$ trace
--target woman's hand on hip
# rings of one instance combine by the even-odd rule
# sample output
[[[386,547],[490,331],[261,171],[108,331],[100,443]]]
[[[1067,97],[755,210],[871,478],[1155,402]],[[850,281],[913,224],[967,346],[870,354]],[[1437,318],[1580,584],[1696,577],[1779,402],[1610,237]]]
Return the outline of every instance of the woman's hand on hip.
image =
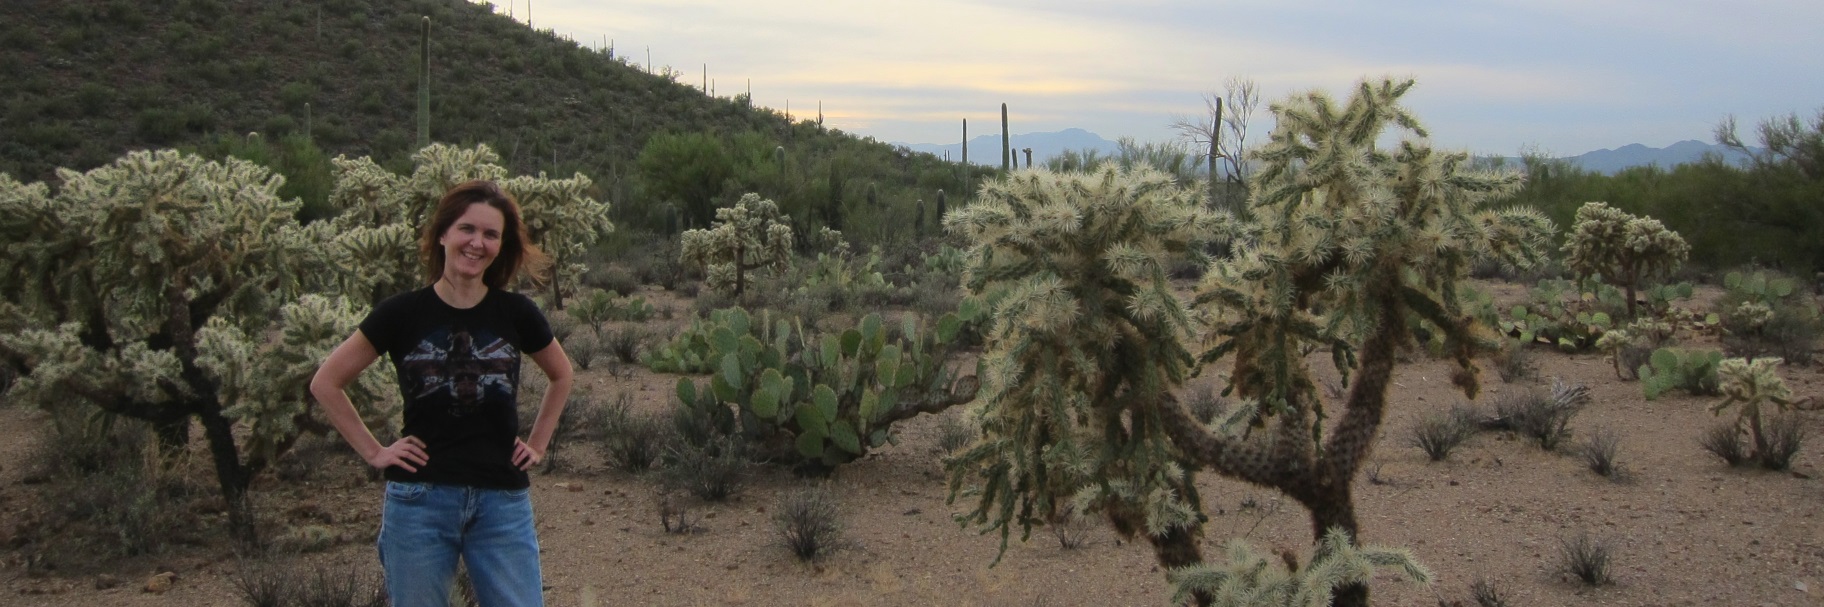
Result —
[[[514,465],[523,471],[531,468],[542,462],[543,454],[538,452],[521,439],[516,438],[512,461]]]
[[[425,443],[414,436],[406,436],[387,446],[367,460],[368,464],[377,469],[383,470],[389,467],[397,466],[408,472],[417,472],[417,466],[425,465],[428,461],[428,455],[425,451]]]

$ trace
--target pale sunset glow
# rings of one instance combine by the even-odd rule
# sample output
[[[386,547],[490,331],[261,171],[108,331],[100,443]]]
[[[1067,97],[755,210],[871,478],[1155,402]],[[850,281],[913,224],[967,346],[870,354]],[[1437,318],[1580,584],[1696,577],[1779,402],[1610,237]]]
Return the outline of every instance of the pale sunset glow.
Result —
[[[631,63],[675,70],[685,84],[701,85],[706,70],[717,96],[730,97],[752,87],[754,103],[813,117],[821,100],[826,126],[895,143],[956,142],[963,117],[981,134],[999,122],[1000,103],[1008,103],[1015,133],[1084,128],[1110,138],[1169,139],[1173,118],[1202,113],[1204,96],[1233,76],[1256,80],[1265,101],[1312,88],[1338,91],[1365,77],[1412,76],[1420,83],[1406,101],[1426,120],[1438,144],[1490,153],[1513,153],[1525,147],[1564,155],[1633,143],[1661,146],[1688,139],[1708,140],[1713,125],[1732,113],[1746,123],[1796,112],[1808,118],[1824,100],[1824,81],[1810,76],[1824,68],[1824,39],[1811,30],[1824,19],[1824,2],[1766,0],[1717,4],[1678,0],[1590,2],[1497,0],[1470,2],[1422,0],[1370,3],[1298,0],[1284,2],[1023,0],[991,2],[965,0],[840,2],[829,0],[718,1],[501,0],[495,9],[595,48],[610,43]]]

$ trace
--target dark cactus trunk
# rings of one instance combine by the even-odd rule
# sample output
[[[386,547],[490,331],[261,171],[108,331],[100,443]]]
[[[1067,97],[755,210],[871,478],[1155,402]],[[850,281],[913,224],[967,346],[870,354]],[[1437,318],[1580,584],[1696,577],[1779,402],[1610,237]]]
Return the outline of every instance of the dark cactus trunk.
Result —
[[[229,518],[230,533],[242,547],[250,549],[258,546],[258,539],[248,492],[253,473],[241,464],[232,433],[232,422],[221,414],[220,406],[202,406],[197,415],[202,424]]]

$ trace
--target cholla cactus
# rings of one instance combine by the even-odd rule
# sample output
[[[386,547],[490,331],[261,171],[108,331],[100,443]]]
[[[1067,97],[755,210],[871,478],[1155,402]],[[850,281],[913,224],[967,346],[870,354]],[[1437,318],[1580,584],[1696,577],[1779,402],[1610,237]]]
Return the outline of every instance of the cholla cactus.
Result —
[[[1494,258],[1525,267],[1534,261],[1551,233],[1551,222],[1530,209],[1486,210],[1521,183],[1515,174],[1470,172],[1467,153],[1436,151],[1410,140],[1391,153],[1374,147],[1389,126],[1425,133],[1398,102],[1412,82],[1363,83],[1346,105],[1315,91],[1274,105],[1280,126],[1258,156],[1264,167],[1253,184],[1255,226],[1237,227],[1222,216],[1199,214],[1194,193],[1164,186],[1164,175],[1145,171],[1131,181],[1106,168],[1091,177],[1061,177],[1038,171],[983,188],[983,204],[950,214],[944,225],[972,241],[969,289],[1005,289],[983,359],[987,371],[981,396],[984,442],[955,461],[953,488],[970,472],[979,472],[986,486],[972,520],[1002,527],[1042,519],[1064,495],[1103,509],[1117,525],[1142,519],[1163,564],[1175,567],[1198,561],[1194,522],[1183,514],[1197,503],[1187,470],[1199,468],[1284,492],[1309,509],[1314,529],[1359,534],[1351,487],[1386,413],[1386,395],[1398,350],[1410,345],[1409,316],[1429,324],[1460,368],[1453,379],[1470,395],[1477,389],[1473,355],[1495,345],[1493,333],[1460,308],[1457,286],[1474,258]],[[1232,389],[1244,401],[1244,433],[1216,432],[1197,421],[1169,395],[1189,371],[1187,334],[1204,324],[1205,364],[1233,355]],[[1213,265],[1189,313],[1165,287],[1161,269],[1168,255],[1195,241],[1225,237],[1235,239],[1236,257]],[[1352,378],[1339,420],[1330,424],[1302,353],[1313,346],[1329,346],[1338,369]],[[1353,582],[1341,590],[1335,604],[1365,605],[1366,587]],[[1198,591],[1197,601],[1208,605],[1215,597]]]
[[[952,499],[970,476],[984,484],[980,502],[967,519],[1001,531],[1003,550],[1012,526],[1029,527],[1052,518],[1073,500],[1079,512],[1102,512],[1126,535],[1145,531],[1168,566],[1185,566],[1200,561],[1194,542],[1200,514],[1191,469],[1180,465],[1159,422],[1159,406],[1189,372],[1191,357],[1183,344],[1193,328],[1183,305],[1173,294],[1164,269],[1167,256],[1186,253],[1194,244],[1232,235],[1228,217],[1201,210],[1195,193],[1176,186],[1168,175],[1144,167],[1129,172],[1108,164],[1089,174],[1057,174],[1037,169],[983,186],[976,204],[945,216],[944,227],[971,242],[963,284],[976,295],[1002,294],[990,315],[979,416],[985,440],[950,463]]]
[[[1175,588],[1173,604],[1185,604],[1200,594],[1213,597],[1212,604],[1223,607],[1325,607],[1331,604],[1337,590],[1347,585],[1364,583],[1379,569],[1393,569],[1417,584],[1428,584],[1432,575],[1408,550],[1373,546],[1359,548],[1353,545],[1348,534],[1340,529],[1331,529],[1324,537],[1309,565],[1300,568],[1289,554],[1280,555],[1287,562],[1285,568],[1273,563],[1239,539],[1230,540],[1227,552],[1228,562],[1220,569],[1203,565],[1175,570],[1168,574]]]
[[[1733,405],[1740,405],[1736,422],[1736,431],[1750,433],[1755,451],[1748,456],[1770,466],[1780,458],[1768,457],[1773,447],[1763,428],[1763,406],[1771,406],[1776,413],[1800,408],[1806,401],[1793,398],[1793,394],[1777,373],[1777,368],[1783,361],[1778,358],[1763,358],[1750,361],[1740,358],[1730,358],[1719,363],[1717,373],[1724,400],[1711,408],[1712,414],[1718,414]]]
[[[1629,317],[1636,316],[1636,288],[1651,277],[1668,274],[1677,268],[1688,256],[1690,247],[1678,234],[1665,228],[1661,222],[1649,217],[1637,217],[1601,202],[1587,202],[1577,211],[1573,230],[1563,248],[1566,255],[1565,264],[1580,277],[1600,274],[1606,282],[1624,288]]]
[[[681,239],[681,258],[683,263],[706,269],[706,282],[712,289],[729,290],[737,297],[744,292],[749,272],[761,269],[783,271],[790,266],[793,234],[775,203],[748,192],[733,206],[716,210],[716,224],[710,230],[697,229],[684,232]]]
[[[580,277],[587,272],[587,266],[579,262],[591,244],[615,229],[608,216],[610,206],[594,199],[589,193],[594,182],[578,172],[567,179],[551,179],[541,172],[537,177],[521,176],[501,182],[502,188],[511,193],[520,204],[529,239],[550,256],[553,266],[553,274],[550,286],[553,306],[558,309],[564,308],[563,292],[576,292],[581,287]]]
[[[1351,488],[1387,410],[1386,394],[1397,352],[1411,343],[1406,318],[1418,317],[1443,338],[1443,350],[1458,363],[1452,381],[1472,397],[1479,387],[1473,356],[1497,346],[1494,333],[1460,308],[1458,284],[1473,259],[1492,258],[1522,266],[1533,264],[1551,232],[1551,222],[1530,209],[1484,209],[1516,189],[1521,181],[1515,174],[1471,172],[1467,153],[1435,151],[1411,139],[1390,154],[1374,147],[1388,126],[1427,134],[1398,103],[1412,81],[1363,83],[1346,105],[1314,92],[1272,105],[1280,125],[1258,154],[1263,166],[1254,183],[1253,215],[1259,219],[1261,237],[1238,248],[1234,260],[1216,265],[1199,288],[1198,300],[1215,305],[1199,310],[1211,329],[1202,359],[1208,363],[1233,354],[1232,387],[1240,398],[1257,402],[1254,426],[1265,430],[1240,436],[1209,432],[1176,407],[1166,409],[1181,416],[1168,425],[1176,443],[1195,461],[1225,475],[1283,491],[1309,509],[1316,534],[1335,527],[1359,538]],[[1318,394],[1302,353],[1309,347],[1326,345],[1348,386],[1340,418],[1325,437],[1326,404]],[[1338,604],[1365,604],[1366,588],[1355,584],[1339,595]]]
[[[235,392],[236,380],[219,376],[210,361],[229,355],[231,340],[211,339],[212,330],[265,336],[280,306],[299,297],[314,276],[329,271],[319,231],[307,230],[293,219],[300,203],[276,196],[283,178],[250,163],[232,159],[221,163],[173,151],[136,152],[87,173],[59,170],[62,187],[54,194],[43,184],[24,185],[0,175],[0,231],[6,244],[0,274],[0,356],[23,372],[9,397],[50,407],[89,406],[163,426],[184,426],[194,416],[203,426],[236,536],[252,541],[253,523],[245,497],[252,475],[265,461],[258,452],[244,463],[237,448],[228,409],[253,396]]]

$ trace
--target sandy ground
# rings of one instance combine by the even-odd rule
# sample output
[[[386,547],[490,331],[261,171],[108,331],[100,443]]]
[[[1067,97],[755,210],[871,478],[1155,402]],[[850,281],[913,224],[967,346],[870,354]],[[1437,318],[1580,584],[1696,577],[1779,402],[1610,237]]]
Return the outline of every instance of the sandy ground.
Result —
[[[1375,601],[1384,605],[1472,604],[1470,584],[1487,579],[1514,605],[1824,606],[1824,434],[1817,435],[1789,473],[1730,468],[1698,446],[1698,435],[1717,420],[1706,409],[1715,399],[1673,395],[1646,402],[1637,383],[1619,381],[1601,356],[1537,351],[1541,380],[1511,385],[1486,372],[1483,405],[1502,391],[1547,385],[1551,376],[1590,386],[1594,400],[1572,423],[1579,438],[1604,427],[1620,433],[1626,483],[1594,475],[1575,454],[1544,452],[1524,440],[1498,433],[1480,433],[1445,462],[1431,463],[1406,438],[1418,417],[1464,401],[1449,385],[1447,364],[1420,358],[1398,370],[1391,410],[1368,470],[1357,479],[1357,504],[1367,542],[1410,548],[1437,578],[1421,588],[1383,576],[1373,585]],[[928,415],[900,426],[900,442],[843,469],[832,479],[854,547],[818,565],[798,564],[780,544],[771,517],[783,495],[809,482],[778,468],[761,468],[743,492],[730,502],[700,506],[702,532],[679,536],[662,531],[655,503],[657,479],[612,471],[590,444],[569,446],[560,471],[533,477],[550,606],[575,606],[592,597],[604,605],[895,605],[1004,606],[1165,604],[1170,590],[1147,545],[1125,542],[1098,524],[1083,547],[1067,549],[1042,528],[1024,543],[1016,535],[999,566],[992,566],[999,539],[952,522],[967,503],[947,504],[936,419]],[[223,542],[162,554],[29,574],[19,545],[8,545],[0,564],[0,606],[231,606],[243,604],[232,581],[238,562]],[[341,538],[334,547],[302,558],[334,567],[377,569],[372,542],[381,495],[351,457],[329,457],[306,486],[265,479],[255,489],[266,525],[282,528],[302,513],[327,512]],[[1200,483],[1208,514],[1205,554],[1215,559],[1230,538],[1308,554],[1309,525],[1302,508],[1272,491],[1205,476]],[[23,520],[43,504],[20,463],[43,435],[44,414],[10,404],[0,407],[0,518]],[[1583,587],[1560,569],[1560,541],[1581,533],[1612,543],[1615,583],[1597,588]],[[599,395],[630,394],[641,411],[664,411],[676,377],[639,370],[617,379],[597,367],[580,382]],[[1824,372],[1788,366],[1783,373],[1797,394],[1824,398]],[[166,569],[178,575],[170,591],[154,595],[141,590],[150,575]],[[1498,299],[1515,297],[1517,287],[1496,287]],[[117,587],[98,589],[109,576],[123,581]]]

